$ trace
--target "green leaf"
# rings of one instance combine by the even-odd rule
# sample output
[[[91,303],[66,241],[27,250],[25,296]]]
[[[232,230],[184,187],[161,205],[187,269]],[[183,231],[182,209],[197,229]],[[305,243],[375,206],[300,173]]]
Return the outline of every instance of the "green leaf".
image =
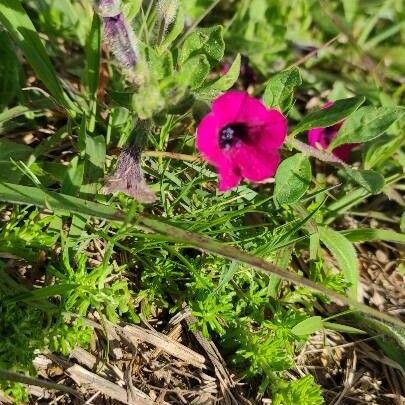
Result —
[[[277,74],[270,79],[267,83],[263,97],[264,103],[269,107],[274,107],[278,108],[282,111],[288,111],[292,106],[295,87],[299,86],[302,82],[300,71],[296,66]]]
[[[373,141],[368,143],[366,150],[364,154],[363,163],[365,169],[371,169],[375,167],[382,167],[386,161],[392,158],[400,151],[401,147],[405,140],[405,132],[402,136],[394,135],[384,135]]]
[[[23,186],[9,183],[0,183],[0,200],[20,204],[34,205],[65,213],[69,215],[73,213],[81,214],[87,216],[91,216],[114,220],[124,220],[122,214],[112,207],[88,201],[64,194],[60,194],[52,192],[47,192],[43,190],[32,187]]]
[[[86,157],[84,173],[83,184],[80,189],[81,193],[93,196],[97,193],[98,186],[104,175],[104,168],[106,153],[105,135],[91,136],[86,134]]]
[[[397,327],[388,323],[366,316],[359,314],[358,315],[354,314],[355,321],[371,335],[382,335],[383,338],[377,339],[377,343],[390,358],[399,364],[404,368],[405,366],[405,328],[401,327]]]
[[[204,54],[200,54],[187,60],[180,70],[178,78],[181,84],[185,86],[190,88],[195,89],[201,86],[205,79],[208,75],[210,71],[210,64],[207,58]]]
[[[330,145],[331,149],[343,144],[358,143],[363,143],[376,138],[383,134],[392,124],[404,116],[405,110],[404,108],[396,107],[377,107],[367,106],[361,108],[350,116],[345,122]]]
[[[74,195],[78,193],[82,185],[84,176],[84,163],[80,160],[78,156],[75,156],[69,163],[68,167],[64,169],[64,174],[61,192],[70,195]]]
[[[304,118],[294,129],[291,134],[291,136],[295,136],[297,134],[308,130],[314,128],[331,126],[343,120],[355,111],[364,103],[365,99],[364,97],[354,97],[335,101],[332,106],[326,109],[321,109],[313,112],[304,117]]]
[[[345,173],[354,181],[360,185],[371,194],[376,194],[380,193],[383,188],[385,184],[384,177],[379,173],[375,171],[371,170],[359,170],[353,169],[349,167],[345,167]]]
[[[152,71],[158,80],[163,80],[167,78],[173,74],[173,60],[171,52],[166,52],[163,54],[159,54],[157,51],[150,47],[149,46],[146,50],[150,70]]]
[[[405,236],[403,233],[399,233],[392,230],[383,229],[361,228],[359,229],[353,229],[342,231],[341,232],[349,241],[354,242],[384,241],[405,244]]]
[[[7,302],[15,302],[22,301],[26,302],[38,300],[51,297],[57,295],[62,295],[67,292],[77,287],[77,284],[62,284],[60,285],[56,285],[45,287],[30,291],[22,293],[8,299],[7,298]]]
[[[331,322],[323,321],[323,327],[326,329],[333,330],[344,333],[353,334],[366,334],[366,332],[360,329],[350,326],[342,324]]]
[[[5,27],[19,47],[20,47],[28,61],[31,65],[38,77],[45,85],[51,94],[58,103],[69,110],[72,104],[65,94],[60,84],[59,80],[38,34],[34,26],[21,4],[19,0],[0,0],[0,21]]]
[[[101,24],[100,19],[97,13],[94,13],[91,28],[87,39],[86,48],[86,83],[89,90],[90,95],[95,96],[97,92],[98,88],[100,72],[101,50]]]
[[[298,153],[284,160],[279,166],[275,177],[276,183],[274,194],[274,196],[278,203],[283,204],[290,204],[298,201],[305,193],[309,187],[311,180],[311,166],[308,157],[302,153]]]
[[[19,77],[20,65],[16,53],[11,44],[8,35],[4,32],[0,31],[0,56],[1,54],[0,63],[0,111],[7,107],[16,95],[20,87],[19,82]]]
[[[323,325],[322,318],[319,316],[313,316],[302,321],[293,327],[291,330],[292,333],[298,336],[304,336],[309,335],[313,333],[322,329],[323,329]]]
[[[127,21],[131,21],[139,12],[141,8],[142,4],[142,0],[123,0],[123,4],[122,9]]]
[[[0,113],[0,134],[7,130],[7,124],[9,121],[19,117],[28,113],[34,113],[39,111],[43,111],[47,109],[51,109],[55,107],[55,105],[52,101],[47,98],[39,99],[36,103],[30,106],[26,106],[20,105],[13,107]]]
[[[234,61],[232,65],[226,74],[218,79],[205,85],[198,90],[198,95],[203,99],[208,100],[212,100],[222,92],[227,90],[231,88],[237,80],[240,74],[241,58],[240,54],[238,54]]]
[[[319,227],[319,234],[321,240],[336,259],[340,268],[344,275],[347,281],[351,283],[350,291],[350,295],[353,299],[357,299],[358,284],[359,282],[358,269],[359,265],[355,249],[350,241],[340,233],[328,227]]]
[[[17,183],[21,180],[22,174],[13,163],[11,159],[15,161],[21,161],[25,162],[29,157],[33,151],[33,149],[27,145],[14,143],[5,139],[0,141],[0,181],[12,181]]]
[[[199,54],[206,54],[211,66],[215,65],[223,58],[225,49],[225,43],[223,39],[223,26],[215,26],[213,27],[196,29],[185,41],[180,51],[179,60],[179,65],[184,65],[187,60]]]

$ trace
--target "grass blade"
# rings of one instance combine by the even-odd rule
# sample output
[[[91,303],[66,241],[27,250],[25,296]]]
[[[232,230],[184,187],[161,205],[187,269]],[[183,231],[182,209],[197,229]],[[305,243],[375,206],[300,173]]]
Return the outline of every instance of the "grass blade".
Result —
[[[40,80],[44,83],[48,90],[57,102],[68,110],[70,110],[72,106],[70,101],[64,92],[54,69],[38,34],[32,22],[21,4],[19,0],[0,0],[0,21],[5,27],[13,39],[21,49]]]

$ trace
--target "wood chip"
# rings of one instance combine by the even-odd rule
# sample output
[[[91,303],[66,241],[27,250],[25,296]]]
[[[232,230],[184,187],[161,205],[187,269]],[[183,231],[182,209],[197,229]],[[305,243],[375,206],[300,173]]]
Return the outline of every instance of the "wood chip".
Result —
[[[90,353],[83,349],[79,347],[76,347],[70,355],[70,359],[74,359],[75,360],[80,364],[91,370],[94,370],[96,366],[97,362],[97,358]]]
[[[105,396],[129,405],[151,405],[155,403],[144,393],[133,386],[131,390],[131,396],[136,399],[131,401],[128,397],[127,391],[123,388],[114,383],[95,374],[78,365],[74,365],[65,372],[74,380],[77,385],[82,386],[95,392],[100,392]]]
[[[117,330],[124,338],[130,341],[133,345],[137,345],[142,342],[150,344],[163,351],[181,360],[198,368],[205,368],[205,358],[201,355],[171,338],[163,334],[153,330],[147,330],[140,327],[127,325],[123,328],[118,327]]]

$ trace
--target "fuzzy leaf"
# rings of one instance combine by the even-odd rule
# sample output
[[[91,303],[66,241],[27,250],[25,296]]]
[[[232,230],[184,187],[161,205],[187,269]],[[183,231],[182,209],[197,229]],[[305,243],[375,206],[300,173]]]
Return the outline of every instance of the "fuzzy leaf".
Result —
[[[274,107],[278,108],[282,111],[286,111],[290,109],[293,101],[294,91],[295,87],[299,86],[302,82],[299,69],[296,66],[277,74],[268,81],[263,97],[264,103],[269,107]]]
[[[179,65],[184,65],[187,60],[194,56],[201,54],[206,54],[211,66],[216,65],[223,57],[225,49],[225,44],[223,38],[223,26],[216,26],[208,28],[200,28],[195,30],[185,41],[180,51],[179,60]]]
[[[405,115],[405,109],[396,107],[377,107],[367,106],[361,108],[350,116],[345,122],[337,134],[336,138],[331,143],[330,148],[334,148],[342,144],[359,143],[363,143],[376,138],[383,134],[391,125]]]
[[[225,75],[214,81],[207,84],[198,90],[198,94],[202,99],[211,100],[218,96],[222,92],[230,89],[237,80],[240,74],[241,58],[240,54],[238,54],[229,70]]]
[[[187,60],[181,69],[178,79],[183,85],[190,88],[195,89],[202,85],[205,79],[208,75],[210,70],[210,66],[209,62],[207,58],[204,54],[200,54]]]
[[[280,165],[275,176],[276,184],[274,194],[275,199],[281,204],[290,204],[298,201],[305,193],[309,187],[311,180],[311,166],[308,157],[302,153],[298,153],[284,160]]]

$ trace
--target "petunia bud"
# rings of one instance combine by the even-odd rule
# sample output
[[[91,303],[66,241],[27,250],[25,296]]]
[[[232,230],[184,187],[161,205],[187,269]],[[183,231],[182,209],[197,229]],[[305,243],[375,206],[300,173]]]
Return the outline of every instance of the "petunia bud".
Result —
[[[121,0],[94,0],[94,7],[97,14],[99,14],[103,21],[104,31],[104,40],[120,65],[126,69],[132,68],[136,65],[138,58],[137,42],[133,31],[126,20],[124,15],[121,11]]]
[[[121,1],[119,0],[95,0],[94,5],[96,12],[102,17],[113,17],[118,15],[121,11]]]
[[[105,184],[102,190],[102,194],[111,194],[115,192],[122,192],[134,198],[141,203],[153,203],[156,199],[155,194],[151,191],[146,182],[141,167],[141,151],[140,147],[136,145],[133,145],[122,151],[118,158],[117,167],[115,171],[110,176],[105,179]]]
[[[121,13],[113,17],[103,17],[104,29],[104,39],[108,45],[109,48],[121,66],[127,69],[133,68],[136,64],[138,59],[138,51],[135,36],[131,28],[125,19],[123,14]]]
[[[178,0],[159,0],[157,7],[158,7],[158,13],[160,21],[163,21],[164,25],[164,30],[166,31],[170,24],[175,20],[179,4]]]

